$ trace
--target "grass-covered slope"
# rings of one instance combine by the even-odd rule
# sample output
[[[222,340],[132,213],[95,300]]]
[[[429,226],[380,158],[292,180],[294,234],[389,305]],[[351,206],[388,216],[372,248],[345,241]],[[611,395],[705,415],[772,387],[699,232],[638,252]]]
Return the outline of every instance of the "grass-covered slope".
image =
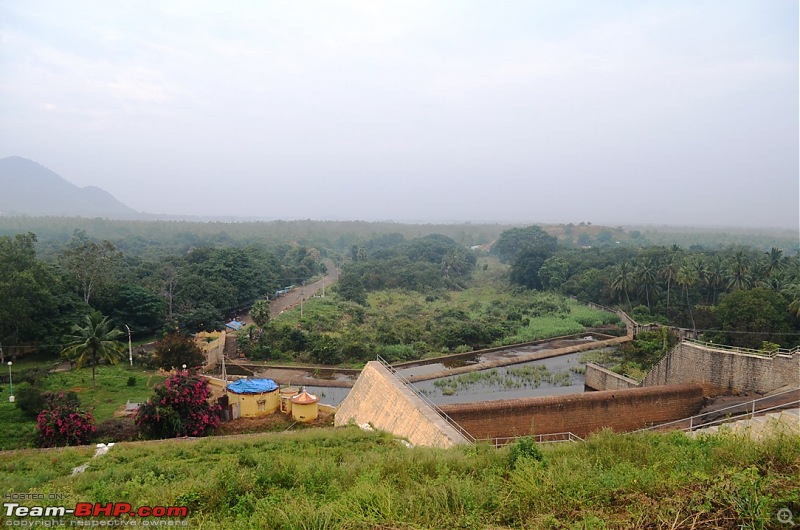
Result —
[[[597,434],[582,443],[542,446],[543,460],[521,458],[512,463],[509,450],[480,446],[442,450],[406,447],[386,435],[347,428],[286,434],[115,445],[107,455],[92,460],[85,473],[70,477],[71,468],[88,460],[92,450],[76,448],[48,451],[23,451],[0,454],[0,482],[5,492],[66,493],[68,506],[77,502],[130,502],[134,507],[146,505],[188,506],[191,529],[344,528],[779,528],[775,514],[783,507],[800,514],[800,438],[780,436],[758,442],[730,435],[691,439],[680,433],[632,435]]]

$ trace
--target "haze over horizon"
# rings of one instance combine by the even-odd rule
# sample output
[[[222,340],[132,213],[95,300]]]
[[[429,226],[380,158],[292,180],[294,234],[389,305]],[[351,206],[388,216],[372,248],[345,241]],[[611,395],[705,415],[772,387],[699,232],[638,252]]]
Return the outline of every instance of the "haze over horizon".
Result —
[[[85,1],[51,3],[34,0],[3,2],[0,11],[0,157],[21,156],[36,161],[77,186],[98,186],[137,211],[159,214],[300,219],[344,219],[442,222],[577,223],[798,228],[800,223],[798,5],[794,0],[632,2],[515,1],[498,4],[451,2],[222,2],[116,3]]]

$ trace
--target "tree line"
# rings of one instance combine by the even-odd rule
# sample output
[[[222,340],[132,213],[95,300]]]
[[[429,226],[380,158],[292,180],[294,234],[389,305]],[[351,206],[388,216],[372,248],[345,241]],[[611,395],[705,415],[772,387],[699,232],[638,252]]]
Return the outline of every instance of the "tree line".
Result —
[[[228,312],[245,307],[290,282],[307,279],[324,271],[323,256],[319,250],[294,243],[229,247],[192,247],[184,252],[157,256],[142,256],[126,253],[111,241],[91,239],[82,230],[76,230],[68,242],[45,260],[38,257],[36,249],[37,235],[29,233],[0,237],[0,342],[8,353],[17,345],[36,342],[43,351],[59,352],[64,335],[87,314],[97,310],[110,317],[118,328],[129,328],[134,336],[148,336],[164,330],[177,328],[189,332],[221,328]]]
[[[784,249],[774,247],[765,252],[743,246],[732,246],[721,249],[694,247],[689,249],[673,246],[565,248],[552,236],[537,226],[504,231],[491,251],[511,265],[510,280],[514,284],[531,289],[556,291],[582,300],[621,307],[640,322],[660,322],[693,329],[707,330],[707,338],[741,346],[760,347],[764,341],[789,346],[800,344],[800,258],[795,247],[790,256]]]

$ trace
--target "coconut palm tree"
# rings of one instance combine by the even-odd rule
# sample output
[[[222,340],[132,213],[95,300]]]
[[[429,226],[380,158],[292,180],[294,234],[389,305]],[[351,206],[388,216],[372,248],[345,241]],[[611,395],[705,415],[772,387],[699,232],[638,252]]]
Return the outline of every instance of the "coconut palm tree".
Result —
[[[689,263],[693,270],[695,279],[695,283],[701,292],[703,286],[708,284],[708,270],[706,262],[702,255],[696,255],[691,259]]]
[[[634,275],[632,266],[627,262],[622,262],[615,266],[613,272],[614,278],[612,281],[610,286],[611,290],[619,295],[624,294],[627,304],[628,310],[630,310],[631,304],[629,294],[630,289],[633,283],[633,279]]]
[[[783,250],[775,247],[772,247],[770,251],[765,253],[767,258],[767,262],[766,269],[768,274],[771,275],[784,269],[785,265],[783,258]]]
[[[712,258],[709,262],[706,271],[706,282],[711,290],[711,297],[710,302],[712,305],[716,304],[718,289],[723,286],[726,274],[726,271],[722,259],[717,255]]]
[[[792,283],[784,287],[781,292],[790,302],[788,306],[788,310],[796,318],[800,319],[800,282],[796,283]]]
[[[678,255],[672,254],[662,266],[660,271],[660,275],[667,283],[667,291],[666,308],[669,310],[671,285],[675,283],[680,265],[680,261],[677,256]]]
[[[124,345],[115,340],[124,333],[116,328],[112,328],[110,319],[95,311],[85,317],[84,326],[76,325],[72,326],[72,333],[64,337],[67,346],[61,351],[62,357],[76,361],[76,367],[80,367],[91,361],[93,386],[96,382],[96,365],[101,358],[114,365],[124,352]]]
[[[749,256],[742,250],[737,250],[733,255],[730,260],[728,272],[728,290],[733,291],[749,288],[752,282],[752,277],[750,273],[751,266]]]
[[[636,278],[642,291],[644,291],[648,309],[649,311],[651,308],[651,304],[650,295],[656,290],[658,276],[658,272],[654,264],[653,260],[649,258],[645,258],[638,263],[636,269]]]
[[[695,323],[691,309],[691,305],[689,301],[689,288],[697,283],[696,269],[689,263],[685,263],[679,268],[676,279],[676,284],[680,286],[684,293],[688,311],[692,324],[692,328],[695,329]]]

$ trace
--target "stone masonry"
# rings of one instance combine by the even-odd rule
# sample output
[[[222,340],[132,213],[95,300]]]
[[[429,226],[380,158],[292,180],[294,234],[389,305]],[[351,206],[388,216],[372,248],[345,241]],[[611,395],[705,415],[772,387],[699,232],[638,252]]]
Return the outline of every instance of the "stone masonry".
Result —
[[[670,351],[647,375],[642,383],[643,387],[662,385],[688,383],[698,383],[704,385],[711,394],[731,394],[749,392],[764,394],[785,387],[800,387],[800,351],[789,354],[781,353],[769,356],[726,350],[688,341],[683,341]]]

